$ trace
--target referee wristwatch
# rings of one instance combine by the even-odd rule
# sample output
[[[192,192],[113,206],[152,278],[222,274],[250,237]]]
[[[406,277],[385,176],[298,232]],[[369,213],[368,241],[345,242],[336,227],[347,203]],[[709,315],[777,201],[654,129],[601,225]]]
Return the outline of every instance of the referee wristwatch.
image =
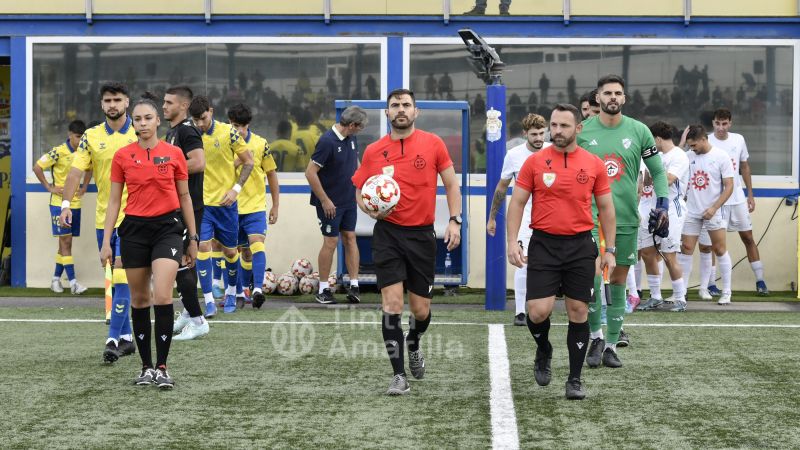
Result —
[[[200,242],[199,235],[195,234],[190,236],[189,237],[190,242],[191,240],[195,241],[199,243]]]
[[[457,223],[459,225],[461,225],[463,221],[462,217],[459,213],[459,215],[451,216],[449,219],[449,221],[453,221]]]
[[[617,249],[616,251],[616,247],[606,247],[605,250],[606,253],[610,253],[616,255]]]

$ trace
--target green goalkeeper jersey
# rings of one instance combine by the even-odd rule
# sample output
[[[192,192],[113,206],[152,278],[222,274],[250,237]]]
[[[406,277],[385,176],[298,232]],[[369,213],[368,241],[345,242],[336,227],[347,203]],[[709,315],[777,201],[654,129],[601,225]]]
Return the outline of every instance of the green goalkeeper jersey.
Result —
[[[583,127],[577,139],[579,145],[604,161],[611,186],[613,200],[615,208],[617,228],[639,226],[637,179],[642,159],[652,175],[657,197],[668,197],[668,191],[666,175],[660,158],[654,158],[657,154],[654,138],[646,125],[632,118],[623,115],[620,124],[613,128],[604,126],[601,122],[599,116],[594,116],[582,122]],[[594,218],[597,218],[597,210],[593,203]]]

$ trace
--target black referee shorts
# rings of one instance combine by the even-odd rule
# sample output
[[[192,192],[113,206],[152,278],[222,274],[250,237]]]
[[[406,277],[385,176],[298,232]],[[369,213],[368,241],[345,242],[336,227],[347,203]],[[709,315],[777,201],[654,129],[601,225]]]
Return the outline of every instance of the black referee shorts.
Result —
[[[380,219],[374,227],[372,241],[372,253],[376,271],[378,289],[403,281],[406,289],[419,296],[431,299],[435,271],[436,255],[436,236],[432,225],[417,227],[404,227]]]
[[[136,268],[151,267],[153,261],[161,258],[172,259],[180,264],[183,254],[183,246],[182,237],[184,229],[184,225],[177,211],[155,217],[143,217],[126,215],[118,230],[121,242],[120,249],[126,268]]]
[[[566,297],[590,303],[593,299],[593,292],[595,269],[595,261],[598,255],[598,249],[590,231],[568,236],[554,235],[534,229],[528,248],[527,293],[527,299],[539,299],[558,295],[562,292]]]

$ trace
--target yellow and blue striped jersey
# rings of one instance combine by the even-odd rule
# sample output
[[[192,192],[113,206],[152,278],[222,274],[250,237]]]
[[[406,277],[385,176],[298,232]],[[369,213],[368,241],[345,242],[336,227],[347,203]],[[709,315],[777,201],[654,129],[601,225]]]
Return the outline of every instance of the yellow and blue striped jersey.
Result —
[[[300,167],[300,149],[298,145],[286,139],[280,139],[273,141],[270,145],[270,153],[276,164],[279,172],[290,172],[305,171],[305,166]]]
[[[240,215],[266,211],[266,182],[265,177],[268,172],[276,170],[277,167],[270,153],[270,147],[268,142],[263,138],[250,131],[245,141],[248,145],[248,149],[252,152],[254,163],[254,168],[244,185],[242,190],[238,197],[238,210]],[[237,168],[237,175],[241,169]]]
[[[66,142],[58,146],[54,147],[49,151],[41,156],[37,161],[37,165],[43,169],[51,169],[52,185],[59,187],[63,187],[67,176],[71,168],[75,150],[70,144],[68,139]],[[62,196],[58,194],[52,193],[50,199],[50,205],[60,207],[62,202]],[[77,191],[71,202],[70,209],[77,209],[81,207],[81,197],[77,196]]]
[[[249,150],[248,146],[235,128],[228,124],[214,120],[210,129],[202,135],[206,162],[204,177],[203,197],[205,206],[219,206],[224,194],[233,187],[237,180],[234,164],[234,156]]]
[[[103,229],[110,192],[111,182],[110,176],[113,157],[118,150],[137,140],[131,118],[127,116],[125,124],[116,132],[105,122],[94,127],[86,130],[74,155],[72,166],[83,171],[93,170],[95,182],[98,191],[95,224],[97,229]],[[127,188],[123,187],[120,211],[116,224],[118,227],[124,217],[124,211],[127,200]]]

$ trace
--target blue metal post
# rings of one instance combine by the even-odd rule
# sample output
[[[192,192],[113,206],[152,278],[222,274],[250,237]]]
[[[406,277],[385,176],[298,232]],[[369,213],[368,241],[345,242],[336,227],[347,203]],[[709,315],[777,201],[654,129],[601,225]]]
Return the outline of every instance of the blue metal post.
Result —
[[[488,220],[493,194],[500,177],[505,154],[506,102],[506,88],[497,76],[491,85],[487,85],[487,126],[486,159],[486,216]],[[504,310],[506,303],[506,273],[505,202],[500,208],[496,217],[497,230],[494,237],[486,235],[486,289],[485,310]]]

